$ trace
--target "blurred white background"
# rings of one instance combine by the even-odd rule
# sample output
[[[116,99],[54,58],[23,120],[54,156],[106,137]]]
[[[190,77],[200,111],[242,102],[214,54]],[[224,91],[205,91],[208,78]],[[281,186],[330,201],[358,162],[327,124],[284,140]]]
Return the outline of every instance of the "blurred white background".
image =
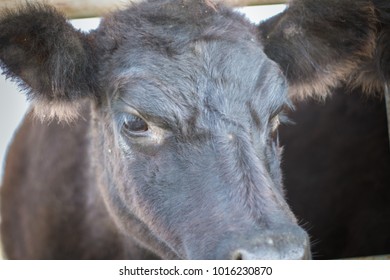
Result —
[[[13,135],[24,115],[28,107],[25,97],[18,89],[15,83],[5,79],[5,75],[1,75],[0,78],[0,178],[2,178],[4,167],[4,161],[8,145],[12,139]],[[239,10],[247,16],[253,22],[257,23],[284,10],[285,5],[270,5],[268,6],[257,6],[241,8]],[[77,28],[86,31],[96,28],[99,23],[99,19],[97,18],[72,20],[72,24]]]

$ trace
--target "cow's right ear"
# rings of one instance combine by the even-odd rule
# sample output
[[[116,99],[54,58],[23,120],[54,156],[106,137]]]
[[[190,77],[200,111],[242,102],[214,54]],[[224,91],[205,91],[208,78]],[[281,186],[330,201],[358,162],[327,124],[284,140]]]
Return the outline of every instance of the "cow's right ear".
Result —
[[[328,95],[331,90],[341,84],[346,84],[353,87],[362,87],[365,92],[383,91],[384,82],[390,77],[390,1],[386,0],[296,0],[291,2],[284,12],[260,24],[259,30],[266,55],[279,64],[289,83],[291,99],[302,99],[312,96],[322,98]]]
[[[15,78],[26,92],[28,99],[32,101],[35,113],[41,118],[55,118],[68,121],[77,117],[80,100],[86,98],[94,98],[97,91],[96,70],[96,59],[94,53],[93,38],[75,29],[66,19],[63,15],[50,6],[39,4],[27,4],[15,10],[7,10],[2,12],[0,18],[0,63],[8,77]]]

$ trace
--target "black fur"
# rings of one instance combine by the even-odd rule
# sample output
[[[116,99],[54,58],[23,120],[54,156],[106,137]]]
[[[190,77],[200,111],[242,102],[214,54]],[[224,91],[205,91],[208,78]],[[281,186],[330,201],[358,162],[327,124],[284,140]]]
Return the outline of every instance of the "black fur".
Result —
[[[39,99],[63,101],[70,101],[85,97],[89,97],[95,94],[98,83],[95,77],[98,70],[95,55],[92,49],[96,48],[92,39],[85,34],[74,29],[64,16],[52,7],[37,3],[26,3],[26,5],[16,10],[6,10],[1,12],[0,29],[0,59],[7,76],[18,79],[21,83],[22,87],[27,89],[28,98],[32,100]]]
[[[281,66],[292,88],[291,92],[294,98],[302,99],[308,96],[317,96],[324,97],[331,89],[343,84],[347,84],[351,87],[362,87],[364,91],[372,94],[383,91],[383,87],[388,78],[389,53],[388,49],[389,25],[389,1],[369,1],[365,0],[353,1],[323,1],[319,0],[307,1],[292,1],[286,11],[263,23],[259,27],[264,44],[264,52]]]
[[[294,1],[286,12],[259,26],[253,25],[242,16],[221,5],[214,5],[210,1],[170,0],[149,0],[106,16],[98,28],[89,34],[84,34],[72,28],[62,15],[47,5],[27,4],[18,10],[5,12],[0,21],[0,60],[7,74],[22,81],[29,88],[28,95],[36,111],[27,116],[10,149],[1,193],[2,235],[7,256],[11,258],[85,258],[248,259],[305,259],[310,257],[308,234],[301,229],[285,200],[280,166],[281,154],[276,130],[285,108],[290,107],[292,95],[326,95],[330,88],[344,81],[372,58],[375,51],[381,53],[375,42],[385,42],[377,36],[378,18],[382,18],[382,30],[386,29],[387,10],[375,10],[371,1],[332,1],[331,8],[328,1]],[[34,114],[71,121],[78,114],[83,117],[70,124],[41,123],[31,120]]]
[[[343,87],[324,103],[309,101],[296,104],[296,110],[288,114],[295,124],[288,126],[280,126],[280,138],[284,148],[282,167],[289,204],[312,238],[312,250],[314,258],[331,259],[381,255],[390,253],[390,203],[390,155],[386,111],[384,99],[363,97],[360,91],[349,92]]]

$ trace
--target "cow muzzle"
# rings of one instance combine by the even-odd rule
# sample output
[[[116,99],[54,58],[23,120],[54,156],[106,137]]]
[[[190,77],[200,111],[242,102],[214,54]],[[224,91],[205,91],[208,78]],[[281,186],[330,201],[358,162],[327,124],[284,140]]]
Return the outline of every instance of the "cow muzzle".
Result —
[[[310,242],[307,233],[298,226],[291,226],[289,229],[283,228],[273,230],[269,230],[258,233],[251,234],[245,237],[236,237],[232,239],[226,244],[220,245],[218,255],[218,259],[246,260],[297,260],[311,259]]]

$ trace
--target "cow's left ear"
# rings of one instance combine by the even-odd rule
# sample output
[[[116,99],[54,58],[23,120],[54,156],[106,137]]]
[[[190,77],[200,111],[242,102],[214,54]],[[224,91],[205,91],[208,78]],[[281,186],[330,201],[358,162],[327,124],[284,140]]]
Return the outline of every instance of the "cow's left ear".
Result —
[[[321,97],[327,96],[332,88],[344,84],[354,87],[362,87],[365,92],[382,92],[385,81],[389,81],[390,75],[390,0],[296,0],[290,2],[287,9],[282,13],[260,24],[258,28],[260,33],[266,55],[279,64],[286,76],[290,87],[290,95],[292,99],[302,99],[310,96]]]
[[[81,99],[94,97],[97,91],[96,70],[96,61],[94,53],[94,43],[92,37],[77,30],[68,22],[63,15],[50,6],[39,4],[27,4],[15,10],[7,10],[1,13],[0,18],[0,63],[6,75],[17,80],[26,92],[28,99],[32,101],[35,113],[42,118],[55,118],[68,121],[78,116],[78,109]]]

